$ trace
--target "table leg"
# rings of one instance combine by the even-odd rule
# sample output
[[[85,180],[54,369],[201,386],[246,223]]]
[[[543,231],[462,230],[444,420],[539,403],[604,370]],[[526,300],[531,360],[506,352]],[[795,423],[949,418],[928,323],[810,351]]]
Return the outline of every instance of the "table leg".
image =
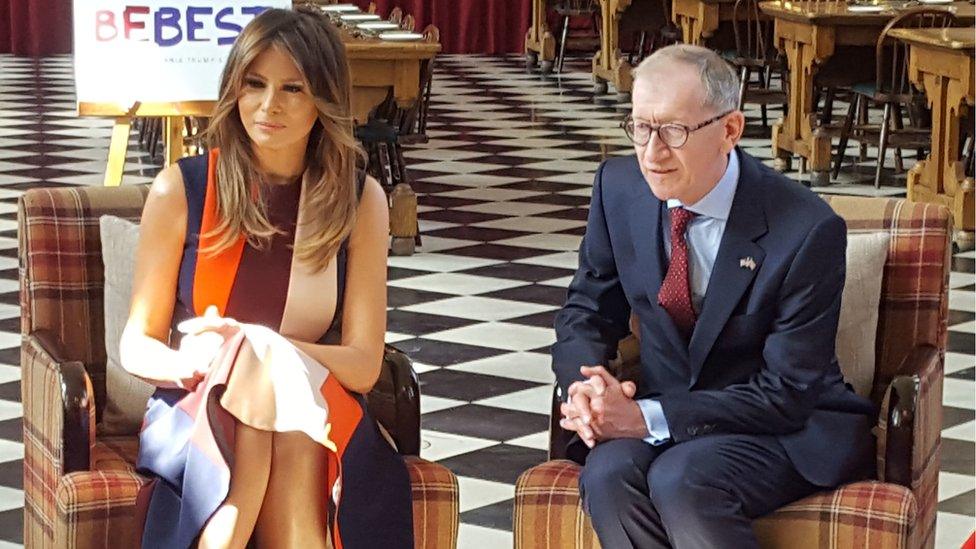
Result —
[[[555,55],[556,40],[547,24],[547,0],[533,0],[532,7],[532,18],[530,26],[526,34],[525,41],[526,69],[531,71],[540,62],[540,69],[544,74],[551,72]]]
[[[103,182],[103,186],[119,186],[122,180],[131,125],[131,118],[127,117],[118,117],[115,121],[111,136],[107,165],[105,175]]]
[[[818,69],[833,53],[834,48],[833,29],[776,20],[777,47],[785,53],[789,67],[789,98],[787,112],[782,120],[774,124],[772,131],[772,148],[779,165],[788,165],[787,158],[794,154],[806,159],[811,173],[811,182],[816,185],[828,184],[831,155],[830,135],[817,126],[813,90],[814,77]]]
[[[612,82],[617,92],[622,94],[629,93],[632,88],[632,78],[631,73],[632,67],[621,53],[619,47],[619,28],[622,14],[630,4],[632,0],[601,0],[601,48],[594,56],[592,64],[593,77],[598,89],[603,82]]]
[[[964,250],[973,249],[976,208],[973,179],[965,177],[964,168],[959,160],[960,142],[960,121],[971,99],[967,97],[965,87],[960,81],[936,74],[928,73],[919,74],[912,71],[918,83],[925,89],[932,116],[931,149],[927,158],[918,162],[910,171],[907,178],[909,200],[939,203],[946,205],[951,211],[954,219],[954,239],[959,247]]]
[[[394,187],[390,194],[391,205],[389,218],[390,232],[392,238],[391,253],[398,256],[411,255],[415,252],[415,240],[418,233],[417,202],[417,195],[407,183],[400,183]]]
[[[719,6],[715,4],[706,4],[698,0],[672,0],[672,21],[681,28],[683,42],[687,44],[704,45],[705,39],[713,35],[719,26]]]
[[[182,117],[168,116],[164,118],[165,165],[169,165],[175,162],[184,156],[183,121]]]

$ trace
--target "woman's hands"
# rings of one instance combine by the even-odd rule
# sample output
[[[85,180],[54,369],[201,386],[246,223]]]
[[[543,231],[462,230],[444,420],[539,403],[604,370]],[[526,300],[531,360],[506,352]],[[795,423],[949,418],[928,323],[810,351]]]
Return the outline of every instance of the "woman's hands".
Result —
[[[203,316],[197,317],[183,321],[177,327],[178,331],[185,334],[180,342],[179,351],[182,359],[175,374],[175,381],[179,387],[192,391],[204,378],[221,347],[240,330],[240,326],[235,319],[220,316],[216,306],[208,306]]]

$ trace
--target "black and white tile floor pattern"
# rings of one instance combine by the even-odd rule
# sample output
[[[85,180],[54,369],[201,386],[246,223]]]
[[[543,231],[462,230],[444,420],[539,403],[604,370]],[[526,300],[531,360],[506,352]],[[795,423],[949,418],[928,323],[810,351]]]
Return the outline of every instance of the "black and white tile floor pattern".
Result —
[[[603,157],[632,153],[617,123],[629,107],[614,95],[594,97],[585,62],[571,61],[562,77],[544,78],[524,72],[520,58],[446,56],[438,61],[429,126],[430,142],[405,153],[419,196],[423,245],[414,257],[390,257],[388,339],[413,357],[422,383],[423,455],[448,466],[459,475],[461,490],[461,548],[510,546],[513,485],[519,473],[545,459],[551,382],[548,351],[554,340],[553,314],[563,301],[584,226],[594,168]],[[63,56],[35,60],[0,55],[0,541],[0,548],[22,543],[22,427],[20,397],[16,199],[24,190],[38,186],[100,185],[106,161],[111,121],[75,117],[71,58]],[[967,251],[953,257],[950,329],[944,396],[945,418],[937,547],[958,547],[974,527],[974,331],[976,254]],[[872,186],[859,185],[873,176],[873,163],[846,168],[833,192],[876,194]],[[159,166],[133,146],[123,181],[128,184],[149,182]],[[753,155],[770,159],[769,137],[744,139],[743,147]],[[880,194],[903,195],[904,183],[894,179]],[[750,135],[760,135],[758,110],[749,110]]]

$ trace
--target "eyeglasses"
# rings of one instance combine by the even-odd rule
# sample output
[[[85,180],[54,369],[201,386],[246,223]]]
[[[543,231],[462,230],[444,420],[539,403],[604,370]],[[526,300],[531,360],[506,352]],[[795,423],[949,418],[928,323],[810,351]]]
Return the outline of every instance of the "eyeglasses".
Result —
[[[648,144],[652,135],[656,131],[659,137],[669,148],[676,149],[682,147],[687,141],[691,133],[703,128],[721,119],[735,111],[729,110],[692,127],[677,123],[670,123],[659,125],[653,125],[648,123],[635,121],[631,115],[627,116],[621,124],[628,138],[637,146],[644,146]]]

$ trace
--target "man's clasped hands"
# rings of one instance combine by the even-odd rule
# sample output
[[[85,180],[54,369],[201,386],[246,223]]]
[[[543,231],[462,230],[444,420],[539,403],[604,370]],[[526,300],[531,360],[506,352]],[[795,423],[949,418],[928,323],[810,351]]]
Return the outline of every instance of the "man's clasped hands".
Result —
[[[560,426],[565,429],[576,432],[582,441],[591,448],[600,442],[617,438],[644,438],[648,436],[647,426],[640,408],[633,398],[638,387],[631,381],[620,381],[612,375],[602,366],[581,366],[580,371],[586,379],[572,383],[568,388],[568,401],[561,404],[560,411],[562,415]]]

